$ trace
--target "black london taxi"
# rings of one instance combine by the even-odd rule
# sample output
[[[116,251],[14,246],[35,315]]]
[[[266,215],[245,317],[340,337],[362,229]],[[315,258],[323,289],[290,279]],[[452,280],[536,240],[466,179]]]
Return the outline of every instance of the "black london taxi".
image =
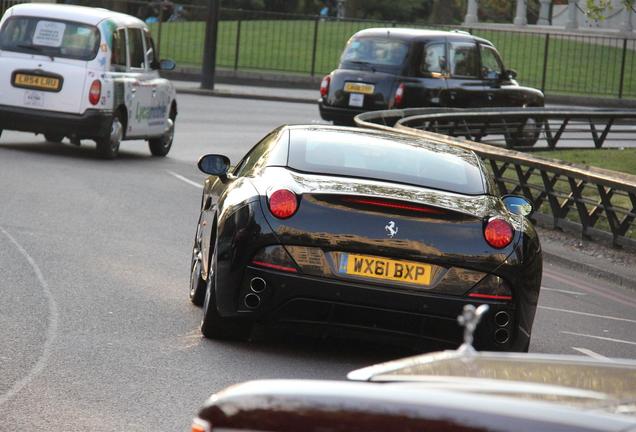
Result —
[[[442,107],[465,108],[488,107],[543,107],[544,97],[541,91],[519,85],[515,79],[516,72],[505,67],[500,55],[491,42],[462,31],[441,31],[399,28],[372,28],[357,32],[349,40],[341,57],[339,67],[323,78],[320,89],[319,109],[322,118],[335,124],[351,124],[355,115],[365,111],[413,107]]]

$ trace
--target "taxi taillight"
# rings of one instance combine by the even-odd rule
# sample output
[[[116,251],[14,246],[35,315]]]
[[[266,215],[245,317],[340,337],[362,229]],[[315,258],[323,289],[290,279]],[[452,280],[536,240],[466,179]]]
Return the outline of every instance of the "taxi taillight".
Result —
[[[94,80],[91,85],[90,87],[89,94],[89,102],[93,105],[97,105],[100,99],[101,95],[101,82],[98,80]]]
[[[394,106],[398,108],[402,106],[404,98],[404,87],[405,89],[404,83],[401,83],[397,88],[395,93],[394,100]]]
[[[323,78],[323,79],[320,86],[320,93],[321,97],[326,97],[328,94],[331,79],[329,75],[328,75]]]

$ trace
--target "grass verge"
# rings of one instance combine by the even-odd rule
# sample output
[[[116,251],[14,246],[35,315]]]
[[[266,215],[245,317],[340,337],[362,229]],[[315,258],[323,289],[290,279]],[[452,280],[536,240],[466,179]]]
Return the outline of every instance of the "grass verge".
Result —
[[[474,34],[492,41],[502,54],[507,67],[518,70],[518,79],[522,84],[538,88],[544,83],[547,92],[617,97],[622,73],[624,82],[623,97],[636,97],[636,73],[631,73],[636,67],[636,41],[628,41],[623,61],[622,40],[616,39],[573,35],[551,36],[546,54],[546,35],[494,30],[475,30]],[[329,72],[337,66],[342,51],[346,42],[356,31],[370,27],[387,26],[384,22],[363,22],[296,20],[264,20],[224,20],[219,23],[217,55],[217,65],[232,68],[282,71],[321,75]],[[200,65],[202,61],[205,25],[203,21],[162,23],[159,38],[159,24],[152,24],[151,29],[156,42],[160,42],[160,55],[165,58],[172,58],[180,64]],[[543,83],[543,58],[547,58],[546,79]]]

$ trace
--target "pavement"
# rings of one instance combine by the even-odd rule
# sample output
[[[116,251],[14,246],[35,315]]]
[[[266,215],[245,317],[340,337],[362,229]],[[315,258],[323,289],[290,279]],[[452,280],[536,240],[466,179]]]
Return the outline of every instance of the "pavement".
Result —
[[[200,82],[192,81],[172,80],[178,93],[213,96],[222,97],[242,98],[297,103],[316,103],[320,95],[318,89],[314,89],[271,87],[232,84],[222,83],[215,83],[214,90],[202,89]]]
[[[617,248],[600,239],[589,240],[581,238],[580,234],[552,229],[540,222],[537,228],[541,238],[544,256],[547,261],[556,264],[566,266],[584,275],[599,278],[636,291],[636,251],[629,248]],[[198,81],[172,80],[178,93],[208,96],[263,100],[296,103],[315,104],[320,95],[317,89],[311,89],[290,87],[231,84],[222,82],[216,83],[213,90],[202,89]]]

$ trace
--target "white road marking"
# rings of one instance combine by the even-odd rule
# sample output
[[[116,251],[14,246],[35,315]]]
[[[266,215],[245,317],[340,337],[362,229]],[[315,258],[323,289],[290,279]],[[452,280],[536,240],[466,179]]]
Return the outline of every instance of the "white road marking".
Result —
[[[612,361],[611,359],[586,348],[575,347],[571,347],[572,349],[590,357],[601,360],[608,361]]]
[[[588,294],[580,292],[574,291],[564,290],[552,288],[544,287],[542,285],[541,290],[544,291],[558,292],[560,293],[576,295],[584,296]]]
[[[204,186],[191,180],[181,175],[171,171],[167,171],[169,174],[180,180],[200,189]]]
[[[30,265],[42,289],[43,293],[47,300],[49,312],[49,323],[45,335],[45,339],[40,357],[36,363],[26,375],[16,382],[2,395],[0,395],[0,407],[17,394],[37,376],[43,371],[48,360],[51,354],[53,342],[56,338],[59,319],[58,308],[57,304],[39,267],[34,260],[15,238],[8,233],[4,228],[0,227],[0,231],[15,247]]]
[[[636,345],[636,342],[628,341],[620,339],[611,338],[585,334],[566,331],[560,331],[560,333],[564,334],[577,336],[608,341],[613,342],[627,344],[632,345]]]
[[[545,306],[538,306],[538,308],[548,310],[554,311],[574,314],[593,317],[611,320],[618,321],[627,322],[636,324],[636,320],[618,317],[609,316],[596,314],[563,309]]]

